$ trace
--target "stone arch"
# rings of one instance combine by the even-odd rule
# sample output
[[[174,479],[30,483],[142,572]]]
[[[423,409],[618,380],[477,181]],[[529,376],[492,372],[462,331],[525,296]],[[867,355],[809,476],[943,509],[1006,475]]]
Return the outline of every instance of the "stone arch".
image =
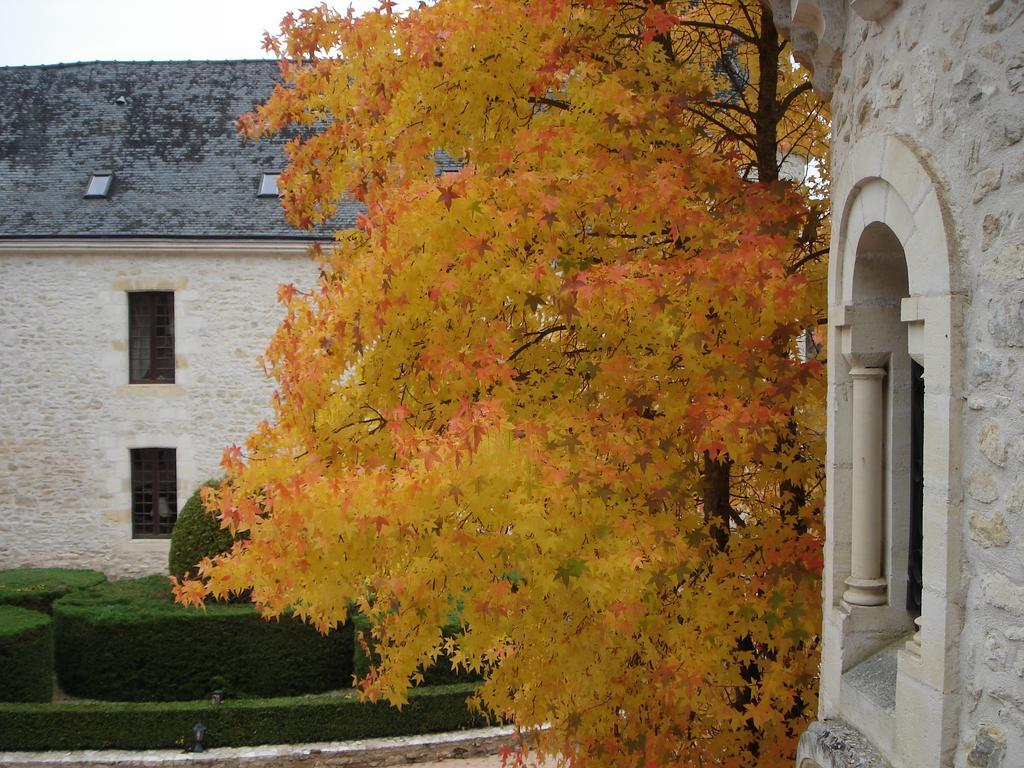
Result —
[[[953,247],[952,221],[940,182],[900,136],[864,137],[851,149],[846,162],[833,183],[833,225],[829,285],[830,300],[834,303],[848,299],[858,234],[871,222],[884,222],[898,238],[905,251],[912,295],[962,294],[966,287],[961,281],[959,263]]]
[[[962,321],[964,294],[958,257],[942,186],[904,139],[891,136],[867,136],[852,148],[833,185],[833,234],[829,272],[830,319],[827,538],[828,564],[825,575],[826,620],[837,632],[824,652],[832,677],[823,672],[822,696],[838,717],[857,717],[874,743],[899,746],[900,717],[927,710],[937,716],[935,745],[955,737],[955,675],[961,617],[960,550],[961,522],[959,469],[963,367]],[[872,719],[844,712],[846,673],[884,651],[899,655],[889,693],[896,704],[895,718],[876,718],[890,731],[871,733]],[[915,503],[922,516],[920,631],[914,635],[913,614],[907,610],[907,565],[913,537],[906,531],[911,509],[912,401],[918,410],[917,453],[923,455],[923,480],[917,479]],[[913,362],[923,367],[924,394],[911,394]],[[863,468],[874,466],[878,477]]]

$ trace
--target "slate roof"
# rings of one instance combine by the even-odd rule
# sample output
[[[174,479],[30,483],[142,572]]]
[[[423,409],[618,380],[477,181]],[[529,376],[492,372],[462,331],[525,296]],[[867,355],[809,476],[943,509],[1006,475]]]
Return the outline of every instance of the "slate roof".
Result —
[[[284,164],[283,141],[243,142],[234,130],[234,119],[268,97],[278,72],[275,61],[189,61],[185,62],[97,62],[62,65],[0,68],[0,238],[150,237],[155,238],[307,239],[328,237],[332,229],[353,226],[360,207],[346,201],[330,226],[309,232],[292,228],[285,220],[278,199],[256,197],[263,171],[279,171]],[[114,179],[109,199],[83,199],[87,184],[93,171],[113,171]]]

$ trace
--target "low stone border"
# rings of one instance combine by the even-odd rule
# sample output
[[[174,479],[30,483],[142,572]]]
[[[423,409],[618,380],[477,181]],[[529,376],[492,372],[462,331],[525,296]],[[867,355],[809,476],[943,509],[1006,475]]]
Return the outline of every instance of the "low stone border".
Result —
[[[310,768],[352,766],[371,768],[491,755],[497,754],[504,745],[511,744],[515,738],[512,727],[500,727],[446,733],[340,742],[294,745],[217,748],[198,753],[169,750],[132,751],[124,750],[102,750],[27,752],[0,752],[0,768],[162,768],[252,768],[258,766],[289,768]]]

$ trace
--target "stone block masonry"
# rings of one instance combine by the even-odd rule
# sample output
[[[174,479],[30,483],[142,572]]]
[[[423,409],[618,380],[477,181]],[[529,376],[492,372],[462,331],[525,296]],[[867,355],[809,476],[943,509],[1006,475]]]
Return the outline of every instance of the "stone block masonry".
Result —
[[[821,718],[802,743],[800,768],[846,766],[843,749],[858,743],[898,768],[1024,767],[1024,379],[1024,66],[1024,4],[1017,0],[774,0],[771,7],[800,60],[814,65],[814,88],[831,102],[832,234],[829,297],[833,342],[865,336],[867,311],[896,297],[885,293],[899,283],[901,331],[888,334],[888,347],[839,350],[876,353],[866,364],[886,370],[883,517],[880,537],[857,518],[854,474],[850,468],[853,372],[841,354],[829,353],[829,465]],[[907,465],[908,408],[901,400],[906,355],[923,368],[918,489],[920,573],[908,573],[910,504]],[[858,537],[868,536],[872,556],[880,546],[888,589],[884,605],[858,605],[842,592],[843,579],[856,573]],[[889,646],[897,650],[896,678],[873,703],[857,696],[858,667]],[[904,598],[912,575],[921,588],[921,601],[910,611]],[[871,283],[883,273],[894,279]]]
[[[43,566],[96,568],[118,577],[165,571],[168,539],[132,539],[129,449],[149,447],[176,448],[178,509],[203,481],[219,475],[222,448],[244,439],[260,420],[269,416],[272,385],[257,362],[283,313],[276,301],[277,285],[288,282],[309,288],[317,272],[302,243],[78,242],[0,243],[0,493],[0,567]],[[174,291],[175,379],[173,384],[128,384],[128,291]]]

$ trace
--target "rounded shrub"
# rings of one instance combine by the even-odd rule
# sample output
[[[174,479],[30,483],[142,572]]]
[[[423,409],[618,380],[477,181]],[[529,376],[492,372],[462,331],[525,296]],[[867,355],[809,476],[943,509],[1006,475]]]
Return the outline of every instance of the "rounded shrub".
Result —
[[[172,530],[169,557],[169,573],[179,578],[196,575],[196,566],[203,558],[216,556],[230,549],[232,542],[232,535],[220,526],[219,520],[204,508],[201,498],[201,488],[195,491],[185,504],[179,514]],[[209,481],[202,486],[214,488],[219,487],[219,481]]]
[[[52,697],[53,671],[53,647],[51,617],[44,613],[13,606],[0,606],[0,701],[15,702],[49,702]]]
[[[21,568],[0,571],[0,605],[11,605],[38,611],[50,612],[52,603],[57,599],[73,591],[97,585],[106,581],[106,576],[99,571],[83,569],[49,568]]]
[[[205,698],[218,689],[230,696],[283,696],[320,692],[350,686],[352,671],[352,627],[341,627],[325,636],[295,618],[264,621],[251,605],[211,603],[204,610],[177,605],[173,601],[167,576],[112,582],[68,595],[53,604],[57,678],[62,689],[74,695],[105,700],[138,701],[167,701]]]

